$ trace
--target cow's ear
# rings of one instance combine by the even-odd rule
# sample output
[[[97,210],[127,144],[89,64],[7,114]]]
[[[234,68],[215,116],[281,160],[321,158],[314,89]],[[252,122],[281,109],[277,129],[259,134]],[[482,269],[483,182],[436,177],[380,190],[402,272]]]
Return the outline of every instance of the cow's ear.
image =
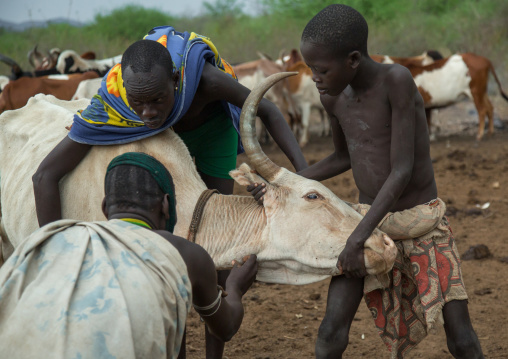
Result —
[[[243,186],[247,186],[254,183],[266,183],[268,182],[258,175],[256,171],[251,169],[251,167],[244,163],[236,169],[229,172],[229,174],[238,184]]]

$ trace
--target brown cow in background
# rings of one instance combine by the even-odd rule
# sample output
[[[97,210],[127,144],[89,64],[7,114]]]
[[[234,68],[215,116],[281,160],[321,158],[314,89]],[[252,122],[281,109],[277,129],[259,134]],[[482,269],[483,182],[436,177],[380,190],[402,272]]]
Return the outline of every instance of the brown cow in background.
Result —
[[[4,88],[0,96],[0,113],[9,110],[19,109],[27,104],[29,98],[39,93],[52,95],[59,99],[66,100],[71,100],[80,82],[87,79],[97,78],[98,74],[94,71],[90,71],[82,74],[58,75],[53,75],[38,77],[23,77],[14,81],[9,82]]]
[[[429,65],[425,53],[420,56],[407,58],[376,55],[370,56],[376,61],[382,63],[397,63],[409,68],[425,104],[429,133],[431,129],[431,110],[453,104],[465,96],[473,100],[479,117],[479,126],[476,139],[481,140],[484,134],[485,122],[485,117],[488,117],[488,133],[492,134],[494,130],[494,110],[487,93],[489,74],[491,72],[497,84],[502,97],[508,101],[508,97],[503,89],[492,64],[488,58],[471,53],[464,53],[453,55],[447,58],[434,60]]]

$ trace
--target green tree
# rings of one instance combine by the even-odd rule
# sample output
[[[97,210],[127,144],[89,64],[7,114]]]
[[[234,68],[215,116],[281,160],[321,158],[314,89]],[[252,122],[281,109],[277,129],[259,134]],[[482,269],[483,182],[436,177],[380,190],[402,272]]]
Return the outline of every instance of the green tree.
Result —
[[[109,15],[96,15],[94,23],[89,26],[94,28],[94,31],[100,32],[103,37],[110,39],[123,39],[133,41],[140,39],[143,36],[151,29],[156,26],[172,24],[175,19],[171,16],[154,9],[146,9],[140,6],[129,5],[123,8],[114,9]]]
[[[235,18],[240,16],[243,14],[241,1],[237,0],[217,0],[213,3],[205,1],[203,4],[206,10],[206,14],[214,18]]]

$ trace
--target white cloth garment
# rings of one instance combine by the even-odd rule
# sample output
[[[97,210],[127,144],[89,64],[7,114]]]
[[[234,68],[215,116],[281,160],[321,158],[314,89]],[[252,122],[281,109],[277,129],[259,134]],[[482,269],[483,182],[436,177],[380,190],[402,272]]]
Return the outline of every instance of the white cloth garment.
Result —
[[[186,318],[192,301],[191,287],[185,263],[176,248],[159,235],[145,228],[119,220],[99,222],[81,222],[73,220],[60,220],[40,228],[24,241],[0,269],[0,358],[49,358],[82,359],[117,358],[121,359],[160,358],[176,358],[180,349]]]

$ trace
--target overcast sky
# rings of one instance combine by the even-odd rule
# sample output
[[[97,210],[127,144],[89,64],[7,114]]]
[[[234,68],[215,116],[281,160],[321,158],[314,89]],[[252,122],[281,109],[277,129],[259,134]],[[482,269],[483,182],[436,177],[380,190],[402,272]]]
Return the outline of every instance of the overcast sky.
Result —
[[[0,0],[0,20],[17,23],[28,21],[45,21],[57,18],[66,18],[73,20],[84,22],[88,22],[92,21],[97,13],[108,14],[111,10],[131,4],[142,5],[147,8],[153,8],[165,13],[176,15],[191,14],[200,14],[203,9],[203,4],[206,0]],[[212,4],[216,0],[207,0]],[[248,3],[256,2],[251,0]]]

